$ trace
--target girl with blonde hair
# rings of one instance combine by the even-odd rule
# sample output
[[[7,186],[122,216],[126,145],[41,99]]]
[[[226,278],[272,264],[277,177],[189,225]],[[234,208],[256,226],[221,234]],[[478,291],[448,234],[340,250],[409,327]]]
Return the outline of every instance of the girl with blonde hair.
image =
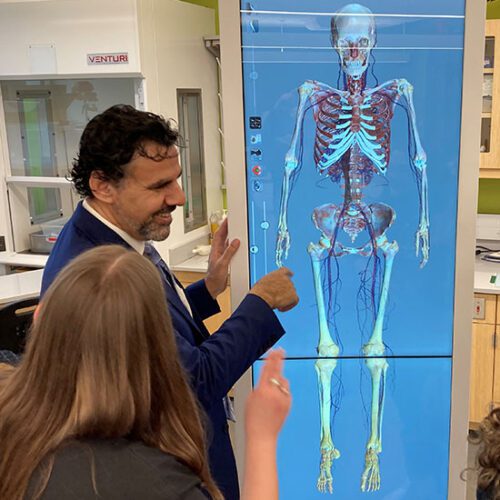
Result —
[[[135,252],[116,246],[101,246],[84,253],[69,264],[56,279],[44,297],[28,339],[26,351],[18,367],[1,370],[0,376],[0,499],[7,500],[30,498],[55,499],[122,498],[199,500],[208,498],[219,500],[224,499],[209,472],[201,414],[179,360],[170,318],[165,304],[161,280],[154,265]],[[264,371],[265,379],[249,400],[247,411],[248,446],[247,455],[253,470],[242,495],[247,499],[278,499],[278,492],[275,465],[276,439],[291,404],[286,380],[281,375],[282,353],[272,353]]]

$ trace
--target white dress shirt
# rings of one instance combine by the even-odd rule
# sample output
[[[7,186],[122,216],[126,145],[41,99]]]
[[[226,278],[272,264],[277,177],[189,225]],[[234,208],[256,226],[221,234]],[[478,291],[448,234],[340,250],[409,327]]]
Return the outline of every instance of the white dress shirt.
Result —
[[[82,205],[88,212],[113,231],[119,236],[136,251],[141,255],[144,255],[145,241],[138,240],[130,236],[129,234],[106,219],[100,214],[88,203],[87,199],[84,199]],[[176,279],[174,277],[172,280],[174,284],[176,292],[191,316],[192,316],[192,311],[184,291],[177,283]]]

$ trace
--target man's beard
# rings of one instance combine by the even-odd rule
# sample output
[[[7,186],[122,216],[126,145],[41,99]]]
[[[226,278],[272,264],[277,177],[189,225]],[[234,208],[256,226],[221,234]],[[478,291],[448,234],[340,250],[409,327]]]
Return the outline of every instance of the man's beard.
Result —
[[[137,231],[142,236],[144,240],[163,241],[169,236],[170,232],[170,225],[159,224],[154,221],[154,216],[153,216],[138,226]]]
[[[151,216],[144,222],[140,223],[130,218],[117,206],[117,212],[120,213],[120,218],[133,230],[134,234],[139,235],[140,239],[145,241],[149,240],[156,241],[163,241],[170,235],[170,225],[160,224],[155,221],[155,217],[163,212],[171,213],[175,207],[168,207],[157,212]]]

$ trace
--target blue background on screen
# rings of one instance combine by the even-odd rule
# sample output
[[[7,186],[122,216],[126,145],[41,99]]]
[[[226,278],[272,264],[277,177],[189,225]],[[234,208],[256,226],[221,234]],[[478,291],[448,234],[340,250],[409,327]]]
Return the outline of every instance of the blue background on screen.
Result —
[[[342,455],[333,468],[333,499],[443,499],[447,498],[456,230],[460,136],[464,18],[464,0],[360,1],[376,14],[377,40],[368,71],[367,88],[394,79],[407,79],[413,87],[417,126],[428,161],[430,232],[430,260],[422,270],[415,254],[415,237],[419,216],[419,201],[416,181],[409,162],[408,121],[404,108],[396,106],[391,124],[391,157],[386,176],[375,176],[364,190],[364,203],[385,202],[396,211],[396,219],[386,233],[390,241],[397,240],[400,249],[395,258],[384,325],[384,340],[389,363],[382,434],[383,450],[380,456],[381,490],[361,494],[360,482],[369,430],[368,422],[372,383],[361,350],[371,333],[371,319],[359,299],[360,275],[365,271],[368,258],[357,255],[339,258],[339,284],[336,311],[330,310],[330,332],[340,348],[338,365],[334,372],[332,397],[338,408],[333,423],[333,438]],[[258,0],[241,2],[242,46],[245,117],[246,171],[249,235],[249,264],[251,284],[276,267],[275,254],[285,156],[289,148],[296,120],[299,87],[307,80],[316,80],[335,88],[344,89],[337,52],[330,45],[330,16],[349,2],[334,0]],[[287,352],[286,371],[293,390],[293,409],[280,438],[278,456],[281,497],[286,500],[324,498],[316,489],[320,458],[320,424],[317,378],[314,366],[318,336],[317,307],[308,244],[318,242],[320,234],[310,218],[314,208],[327,203],[343,204],[342,188],[317,172],[313,157],[315,122],[309,109],[303,123],[303,151],[301,171],[289,197],[288,224],[292,245],[285,265],[292,269],[300,303],[294,310],[279,315],[287,333],[279,343]],[[260,117],[260,128],[250,128],[250,117]],[[359,247],[368,240],[362,232],[354,243]],[[260,370],[261,362],[256,362],[255,373]]]
[[[383,432],[383,450],[380,456],[381,487],[378,492],[362,493],[359,488],[364,462],[364,449],[368,435],[367,416],[363,403],[369,409],[369,376],[360,359],[342,359],[336,369],[336,374],[341,373],[344,394],[341,401],[341,407],[334,420],[333,433],[334,444],[342,454],[333,467],[333,495],[322,494],[315,490],[319,467],[319,412],[317,399],[316,378],[313,360],[286,360],[285,375],[289,380],[293,397],[292,409],[279,438],[278,451],[278,468],[280,479],[280,497],[284,500],[296,499],[307,500],[331,498],[341,500],[371,499],[402,500],[445,500],[447,496],[448,439],[450,410],[451,360],[446,358],[417,359],[401,358],[388,359],[389,365]],[[257,378],[263,362],[257,362],[255,371]]]
[[[413,86],[418,129],[428,160],[430,223],[430,260],[422,270],[415,254],[415,235],[419,214],[417,185],[409,164],[408,139],[408,120],[404,109],[397,105],[392,120],[391,157],[386,177],[376,175],[364,191],[366,203],[381,202],[390,205],[396,212],[396,219],[387,234],[390,241],[397,240],[400,249],[395,258],[384,330],[384,340],[388,347],[388,355],[451,355],[452,348],[455,247],[463,48],[463,19],[377,17],[378,37],[377,47],[372,51],[375,61],[369,70],[367,87],[396,78],[406,78]],[[275,268],[275,250],[284,162],[295,124],[298,99],[297,89],[304,81],[313,79],[337,88],[339,69],[337,53],[329,45],[329,17],[310,17],[317,24],[316,29],[287,25],[289,17],[281,15],[280,22],[260,23],[258,32],[248,31],[249,18],[267,19],[265,15],[243,15],[243,60],[247,153],[247,175],[251,282]],[[291,239],[291,248],[285,264],[295,272],[294,280],[301,299],[299,307],[281,317],[287,332],[281,343],[289,356],[314,357],[318,336],[316,301],[307,246],[311,242],[318,242],[320,234],[311,220],[313,209],[325,203],[342,204],[342,191],[339,185],[318,174],[313,161],[314,123],[310,109],[304,120],[304,144],[302,168],[290,198],[288,221]],[[370,326],[358,327],[364,316],[358,317],[358,310],[363,307],[356,300],[360,286],[359,274],[367,266],[367,257],[346,256],[338,259],[341,285],[337,298],[340,309],[335,316],[341,355],[358,355],[370,332]],[[261,117],[262,129],[249,129],[249,119],[253,116]],[[258,49],[278,45],[285,47],[327,47],[323,49]],[[354,243],[360,245],[368,240],[364,231]],[[434,2],[445,12],[451,2]],[[329,2],[332,11],[345,3]],[[262,141],[256,144],[250,141],[259,133]],[[261,175],[256,175],[252,170],[256,166],[262,167]],[[250,153],[257,148],[261,150],[261,158]],[[280,2],[266,2],[268,10]],[[314,2],[307,2],[308,9],[313,10]]]
[[[359,3],[371,9],[374,13],[381,14],[413,14],[436,15],[453,15],[464,16],[464,1],[448,0],[431,1],[419,0],[375,0],[366,0]],[[337,0],[253,0],[249,1],[241,0],[241,10],[290,11],[318,12],[333,13],[348,2],[340,2]]]

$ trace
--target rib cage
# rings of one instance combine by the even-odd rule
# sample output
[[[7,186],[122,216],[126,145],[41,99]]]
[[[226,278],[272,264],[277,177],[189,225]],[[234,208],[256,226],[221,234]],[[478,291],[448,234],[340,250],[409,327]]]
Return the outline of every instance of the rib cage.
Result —
[[[316,130],[314,149],[314,161],[320,173],[326,172],[333,182],[339,182],[345,173],[345,165],[352,175],[361,180],[361,188],[369,184],[374,174],[385,173],[390,161],[390,123],[392,119],[395,105],[399,98],[398,81],[394,80],[374,91],[366,90],[362,94],[351,95],[346,91],[337,91],[315,81],[310,99],[313,105]],[[332,160],[342,147],[346,150],[338,159]]]

